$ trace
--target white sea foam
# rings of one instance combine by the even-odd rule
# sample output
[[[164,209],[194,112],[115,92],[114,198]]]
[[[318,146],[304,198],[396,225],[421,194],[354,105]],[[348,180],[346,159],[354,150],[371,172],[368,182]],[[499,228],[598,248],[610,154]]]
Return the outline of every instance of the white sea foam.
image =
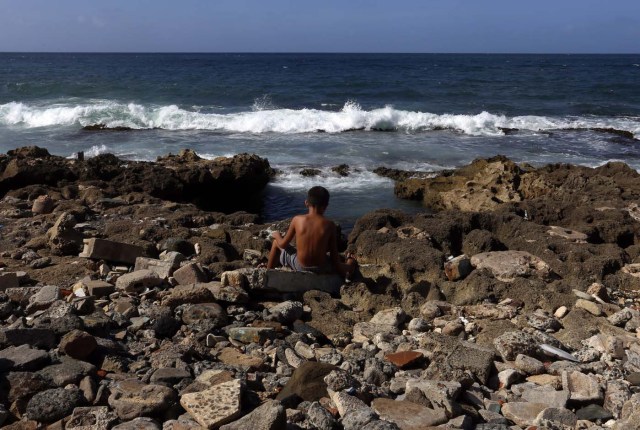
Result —
[[[390,179],[382,177],[370,171],[363,169],[353,168],[348,177],[341,176],[327,168],[322,168],[320,175],[309,177],[302,176],[300,172],[304,167],[285,167],[281,173],[277,175],[275,179],[269,183],[271,186],[288,190],[305,191],[313,186],[320,185],[332,190],[341,190],[348,191],[368,189],[376,189],[383,185],[387,185],[393,183]]]
[[[309,109],[281,109],[273,106],[267,97],[256,101],[252,110],[236,113],[205,113],[183,109],[175,105],[161,106],[145,106],[133,103],[126,104],[109,101],[100,101],[89,104],[71,105],[57,104],[43,107],[14,102],[0,105],[0,125],[16,125],[32,128],[36,127],[103,124],[109,127],[129,127],[135,129],[161,128],[168,130],[208,130],[235,133],[284,133],[288,134],[318,132],[336,133],[353,130],[397,130],[407,132],[417,132],[444,129],[476,136],[497,136],[505,134],[502,129],[507,128],[536,132],[550,130],[593,128],[611,128],[632,132],[636,137],[640,136],[640,117],[566,117],[522,116],[510,117],[484,112],[475,115],[445,114],[399,110],[390,106],[366,111],[354,102],[347,102],[340,111]]]

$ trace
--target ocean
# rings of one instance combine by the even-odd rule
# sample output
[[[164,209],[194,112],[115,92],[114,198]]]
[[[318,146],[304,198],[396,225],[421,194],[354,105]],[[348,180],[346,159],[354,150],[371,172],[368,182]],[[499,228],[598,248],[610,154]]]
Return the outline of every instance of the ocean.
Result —
[[[263,215],[266,221],[286,218],[303,210],[305,190],[313,185],[325,185],[333,196],[327,215],[348,227],[362,214],[382,206],[418,212],[420,204],[394,198],[392,181],[371,172],[377,166],[431,172],[463,165],[476,158],[500,154],[535,165],[558,162],[595,166],[617,159],[640,169],[640,55],[351,54],[64,54],[0,53],[0,152],[20,146],[35,145],[46,147],[51,153],[68,157],[81,150],[88,156],[109,152],[128,159],[147,160],[189,147],[205,158],[248,152],[264,156],[280,173],[265,191]],[[96,124],[130,129],[122,131],[85,131],[82,127]],[[330,168],[348,163],[351,173],[345,178]],[[320,169],[320,176],[306,177],[299,173],[305,167]]]

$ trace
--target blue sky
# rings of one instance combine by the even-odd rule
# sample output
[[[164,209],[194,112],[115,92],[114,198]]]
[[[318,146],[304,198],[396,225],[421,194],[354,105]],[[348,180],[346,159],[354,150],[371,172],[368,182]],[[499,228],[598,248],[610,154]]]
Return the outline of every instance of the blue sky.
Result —
[[[0,0],[0,51],[127,52],[481,52],[564,53],[640,53],[640,0],[535,0],[399,0],[389,1],[367,0],[180,0]]]

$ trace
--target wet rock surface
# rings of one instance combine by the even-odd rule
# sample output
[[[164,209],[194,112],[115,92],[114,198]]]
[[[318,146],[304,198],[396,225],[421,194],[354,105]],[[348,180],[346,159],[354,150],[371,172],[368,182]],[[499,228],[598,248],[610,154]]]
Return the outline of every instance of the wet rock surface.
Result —
[[[0,298],[0,419],[7,428],[134,429],[414,429],[423,428],[504,429],[529,428],[638,428],[640,404],[639,211],[634,202],[640,194],[638,174],[616,162],[595,169],[558,165],[535,169],[497,157],[433,178],[401,172],[386,172],[437,211],[413,215],[390,210],[373,211],[359,219],[345,242],[358,259],[360,272],[336,291],[315,291],[307,278],[277,271],[287,291],[267,288],[270,274],[254,267],[268,257],[270,231],[286,229],[286,223],[260,224],[256,214],[207,212],[200,200],[205,184],[226,211],[225,193],[218,194],[211,180],[259,191],[268,165],[252,156],[207,161],[188,151],[150,163],[126,163],[108,154],[80,162],[51,157],[43,149],[20,149],[0,158],[1,221]],[[143,184],[143,175],[158,179],[156,184]]]

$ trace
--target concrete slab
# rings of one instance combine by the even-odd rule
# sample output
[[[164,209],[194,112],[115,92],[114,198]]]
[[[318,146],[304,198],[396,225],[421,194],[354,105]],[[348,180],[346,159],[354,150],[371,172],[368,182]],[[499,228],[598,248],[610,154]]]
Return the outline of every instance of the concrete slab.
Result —
[[[84,248],[79,257],[98,259],[102,259],[107,261],[123,263],[131,265],[135,264],[137,258],[143,256],[144,252],[142,247],[134,245],[95,238],[83,240]]]

